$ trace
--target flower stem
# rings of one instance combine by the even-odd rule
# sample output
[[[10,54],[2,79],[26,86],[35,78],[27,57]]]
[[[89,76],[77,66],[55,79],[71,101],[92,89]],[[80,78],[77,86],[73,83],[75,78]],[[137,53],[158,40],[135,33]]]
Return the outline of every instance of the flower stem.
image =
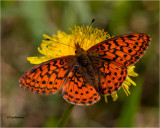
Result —
[[[63,114],[58,122],[57,128],[58,127],[65,127],[67,124],[69,120],[69,118],[73,109],[74,105],[72,104],[67,104],[67,106]]]

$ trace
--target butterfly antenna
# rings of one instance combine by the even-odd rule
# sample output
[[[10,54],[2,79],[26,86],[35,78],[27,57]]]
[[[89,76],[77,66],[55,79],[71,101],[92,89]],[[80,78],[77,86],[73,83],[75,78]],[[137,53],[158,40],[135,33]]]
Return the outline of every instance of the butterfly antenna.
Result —
[[[55,41],[50,39],[44,39],[48,41],[53,41],[53,42],[65,45],[71,47],[75,49],[75,47],[70,45],[58,42]]]

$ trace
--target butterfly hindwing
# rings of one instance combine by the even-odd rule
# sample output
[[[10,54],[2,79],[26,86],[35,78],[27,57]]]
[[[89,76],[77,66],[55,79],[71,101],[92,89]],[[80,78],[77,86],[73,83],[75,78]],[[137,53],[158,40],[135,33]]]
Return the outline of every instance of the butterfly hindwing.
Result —
[[[79,69],[79,68],[81,68],[76,66],[69,74],[66,82],[65,85],[62,90],[62,93],[65,100],[73,104],[80,105],[90,105],[98,101],[99,101],[100,97],[99,93],[96,90],[93,86],[88,83],[82,74]]]
[[[99,89],[102,94],[105,94],[110,95],[110,94],[119,90],[122,84],[125,80],[127,75],[127,69],[126,67],[122,67],[117,65],[113,63],[105,62],[100,62],[99,69],[99,70],[101,73],[101,79]]]
[[[36,93],[47,94],[52,94],[57,92],[60,90],[61,90],[63,83],[67,76],[70,70],[72,65],[71,66],[70,62],[73,61],[73,56],[65,56],[67,57],[62,57],[55,59],[50,60],[41,64],[35,66],[22,75],[22,76],[19,81],[21,87],[25,88],[25,89]]]

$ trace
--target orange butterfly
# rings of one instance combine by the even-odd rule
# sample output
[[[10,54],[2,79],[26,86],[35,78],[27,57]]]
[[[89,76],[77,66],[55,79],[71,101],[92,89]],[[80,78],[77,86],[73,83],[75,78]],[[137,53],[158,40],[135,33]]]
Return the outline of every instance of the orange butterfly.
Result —
[[[80,47],[79,43],[75,43],[75,56],[72,55],[68,56],[61,57],[54,59],[48,61],[35,66],[22,75],[19,81],[21,87],[25,88],[25,89],[36,93],[45,94],[54,94],[62,89],[63,98],[70,103],[78,105],[90,105],[97,102],[100,98],[100,93],[104,95],[109,95],[114,92],[118,91],[127,77],[127,67],[137,62],[144,53],[148,47],[152,39],[146,34],[140,33],[136,33],[134,34],[128,34],[112,38],[101,42],[93,46],[86,51]]]

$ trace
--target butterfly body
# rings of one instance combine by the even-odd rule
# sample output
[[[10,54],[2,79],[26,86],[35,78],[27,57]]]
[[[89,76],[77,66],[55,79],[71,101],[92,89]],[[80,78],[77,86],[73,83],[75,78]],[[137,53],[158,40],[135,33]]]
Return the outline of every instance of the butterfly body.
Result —
[[[83,78],[98,91],[100,89],[98,88],[99,86],[100,79],[98,71],[98,67],[97,62],[98,64],[98,60],[97,58],[93,56],[93,57],[88,54],[90,53],[87,53],[87,52],[83,50],[83,52],[81,51],[80,53],[82,54],[78,54],[77,52],[76,56],[76,60],[77,66],[76,68],[79,70],[80,74],[81,74],[85,77]],[[77,51],[79,51],[78,49]]]
[[[148,47],[150,43],[150,38],[147,34],[139,33],[132,34],[128,34],[112,38],[108,40],[103,41],[93,46],[86,51],[81,47],[79,43],[75,43],[75,55],[73,55],[56,58],[35,66],[22,75],[19,81],[21,87],[25,88],[25,89],[36,93],[45,94],[54,94],[62,89],[63,98],[70,103],[78,105],[90,105],[96,103],[100,98],[100,94],[109,95],[119,90],[125,80],[127,76],[127,67],[137,62],[145,52]]]

